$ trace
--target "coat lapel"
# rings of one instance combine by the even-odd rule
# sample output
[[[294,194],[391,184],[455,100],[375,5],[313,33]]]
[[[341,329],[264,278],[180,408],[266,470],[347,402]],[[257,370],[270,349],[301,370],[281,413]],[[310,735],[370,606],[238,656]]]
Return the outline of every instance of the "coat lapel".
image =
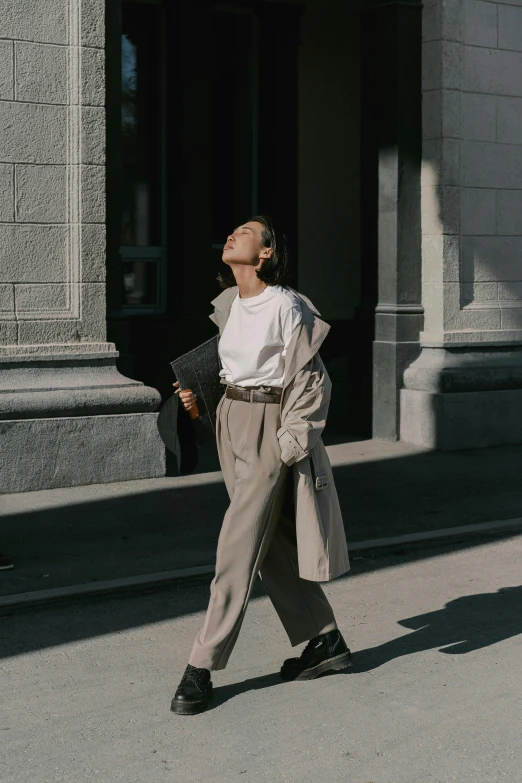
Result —
[[[330,326],[304,306],[302,323],[295,331],[288,346],[286,355],[283,387],[285,390],[297,374],[316,354],[330,330]]]
[[[285,364],[285,373],[283,387],[285,390],[297,374],[315,355],[329,332],[331,327],[319,317],[320,313],[306,296],[288,286],[286,287],[301,300],[302,322],[293,335],[287,350]]]
[[[238,293],[238,286],[233,286],[222,291],[211,303],[215,307],[215,312],[208,317],[218,326],[220,335],[222,334],[229,316],[232,303]]]

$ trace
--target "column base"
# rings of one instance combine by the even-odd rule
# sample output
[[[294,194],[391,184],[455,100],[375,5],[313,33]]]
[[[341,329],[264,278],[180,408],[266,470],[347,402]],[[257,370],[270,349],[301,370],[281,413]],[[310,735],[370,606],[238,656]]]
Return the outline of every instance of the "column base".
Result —
[[[129,414],[10,420],[0,422],[2,449],[0,460],[0,493],[20,492],[159,477],[165,475],[165,449],[157,431],[155,413]]]
[[[522,347],[505,345],[472,348],[468,345],[460,347],[430,348],[424,347],[420,356],[404,373],[404,387],[401,391],[400,430],[401,441],[414,445],[446,451],[522,443]]]
[[[514,390],[441,394],[404,389],[401,392],[401,440],[407,443],[431,449],[446,451],[522,443],[522,390]]]
[[[2,441],[0,456],[0,493],[8,493],[157,477],[165,475],[165,449],[157,428],[157,411],[161,401],[158,391],[121,375],[115,367],[117,352],[111,351],[79,353],[78,347],[76,352],[35,355],[0,356],[0,434]]]

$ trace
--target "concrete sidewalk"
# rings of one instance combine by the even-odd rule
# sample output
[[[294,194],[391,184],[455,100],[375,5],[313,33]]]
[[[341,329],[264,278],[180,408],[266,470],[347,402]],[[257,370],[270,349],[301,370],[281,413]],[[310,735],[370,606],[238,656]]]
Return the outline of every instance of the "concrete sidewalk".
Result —
[[[0,592],[3,596],[163,572],[213,564],[219,529],[228,501],[213,444],[201,451],[200,472],[189,476],[60,489],[2,496],[0,503],[2,526],[0,548],[15,560],[15,570],[0,573]],[[522,445],[452,453],[431,452],[406,446],[373,441],[340,443],[332,436],[328,446],[350,543],[450,529],[457,526],[522,517]]]
[[[522,677],[520,664],[522,535],[513,539],[415,559],[382,556],[380,569],[372,562],[354,564],[354,572],[325,586],[338,621],[354,655],[354,665],[344,673],[307,682],[282,682],[277,674],[282,660],[301,651],[291,647],[275,612],[266,596],[253,597],[227,669],[214,673],[215,694],[208,711],[193,717],[173,715],[168,709],[208,603],[208,585],[186,584],[151,594],[109,598],[103,602],[41,607],[3,618],[0,688],[0,780],[12,783],[249,783],[516,783],[520,780],[520,696]]]

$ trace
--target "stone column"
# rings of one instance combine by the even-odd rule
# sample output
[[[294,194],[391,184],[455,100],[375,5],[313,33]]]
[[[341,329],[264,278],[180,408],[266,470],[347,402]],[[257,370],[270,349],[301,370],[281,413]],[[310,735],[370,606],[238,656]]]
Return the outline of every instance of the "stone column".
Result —
[[[423,96],[422,259],[425,326],[421,336],[422,354],[405,372],[401,403],[401,438],[408,442],[433,448],[452,449],[522,442],[522,9],[519,5],[471,0],[424,0],[423,47]]]
[[[421,6],[417,1],[374,4],[363,13],[362,65],[362,100],[363,114],[362,137],[363,174],[362,273],[363,304],[358,318],[361,334],[368,315],[376,321],[373,348],[373,437],[396,442],[399,436],[399,397],[404,369],[419,353],[419,332],[422,326],[420,251],[420,185],[421,141],[420,126]]]
[[[105,128],[104,47],[105,9],[103,0],[47,0],[35,4],[26,0],[0,0],[0,317],[0,430],[3,436],[0,463],[0,493],[164,475],[164,450],[155,428],[159,393],[119,374],[116,369],[114,344],[106,342],[105,312]]]

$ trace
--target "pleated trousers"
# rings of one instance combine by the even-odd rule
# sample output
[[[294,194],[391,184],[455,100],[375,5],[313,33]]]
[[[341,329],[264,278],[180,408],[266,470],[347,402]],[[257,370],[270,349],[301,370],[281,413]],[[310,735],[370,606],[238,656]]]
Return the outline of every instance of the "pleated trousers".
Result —
[[[188,662],[200,668],[217,670],[225,668],[239,633],[255,579],[258,573],[289,638],[290,644],[294,646],[337,627],[332,609],[320,585],[299,577],[296,538],[292,471],[282,460],[277,434],[280,424],[279,404],[247,402],[229,399],[224,396],[218,405],[216,428],[218,454],[230,500],[223,522],[217,546],[215,575],[210,588],[210,600],[203,626],[197,635]]]

